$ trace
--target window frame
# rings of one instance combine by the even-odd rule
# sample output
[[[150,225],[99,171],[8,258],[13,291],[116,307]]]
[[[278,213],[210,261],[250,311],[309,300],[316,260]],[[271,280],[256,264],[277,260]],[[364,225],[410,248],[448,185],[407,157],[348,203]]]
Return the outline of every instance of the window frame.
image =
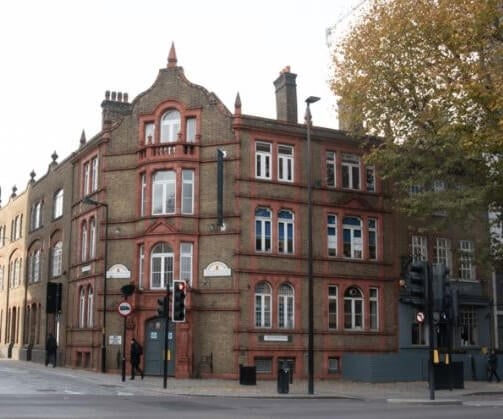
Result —
[[[344,330],[351,331],[363,331],[365,327],[364,323],[365,313],[365,299],[363,291],[358,287],[354,286],[350,286],[345,290],[344,297]],[[350,295],[353,290],[357,291],[359,295],[358,296]]]
[[[293,285],[286,283],[282,283],[278,289],[278,329],[294,329],[295,325],[295,291]]]
[[[263,281],[255,284],[254,295],[254,322],[255,328],[263,328],[270,329],[272,326],[272,290],[270,285],[267,282]],[[263,287],[263,290],[260,290],[260,287]]]
[[[260,207],[255,210],[255,252],[271,253],[272,251],[273,234],[272,221],[272,211],[269,209],[264,207]],[[261,212],[266,212],[270,215],[268,217],[264,215],[258,214]],[[267,233],[269,230],[269,236]]]
[[[255,141],[255,178],[265,180],[272,180],[272,164],[271,166],[272,158],[272,143],[263,141]],[[259,147],[268,147],[269,151],[263,150],[259,150]]]
[[[291,183],[294,182],[294,148],[292,145],[284,144],[277,144],[277,177],[278,181]]]
[[[62,188],[58,190],[54,196],[53,209],[53,219],[57,219],[61,217],[62,217],[63,213],[64,191]]]
[[[158,242],[150,251],[150,289],[154,290],[159,289],[173,288],[173,283],[175,255],[170,245],[165,242]],[[159,270],[154,270],[154,260],[158,259],[160,260]],[[159,281],[156,280],[154,285],[154,275],[159,274]],[[161,251],[155,252],[158,247]]]
[[[294,254],[295,244],[295,220],[293,211],[282,209],[278,212],[278,217],[277,222],[278,228],[277,230],[278,234],[277,243],[278,247],[277,249],[279,254]],[[289,215],[289,217],[284,215]]]

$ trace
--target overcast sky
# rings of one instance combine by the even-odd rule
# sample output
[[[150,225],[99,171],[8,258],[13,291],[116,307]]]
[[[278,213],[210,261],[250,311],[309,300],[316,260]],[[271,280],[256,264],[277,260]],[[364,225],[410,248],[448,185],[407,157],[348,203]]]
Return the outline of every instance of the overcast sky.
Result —
[[[272,118],[276,116],[273,81],[287,64],[296,73],[300,122],[304,112],[303,100],[312,94],[323,99],[311,107],[314,125],[337,128],[335,101],[327,83],[330,77],[330,52],[327,42],[326,29],[336,24],[341,28],[348,20],[344,18],[361,0],[255,0],[251,1],[213,0],[173,1],[161,0],[6,0],[0,3],[0,119],[0,181],[2,205],[6,205],[14,184],[21,191],[25,190],[31,170],[35,170],[37,179],[46,173],[53,151],[57,152],[60,162],[78,148],[81,131],[85,130],[88,140],[100,130],[101,104],[106,90],[128,92],[130,101],[154,84],[159,68],[165,68],[171,42],[175,43],[178,61],[189,80],[214,92],[232,112],[237,91],[241,96],[243,113]]]

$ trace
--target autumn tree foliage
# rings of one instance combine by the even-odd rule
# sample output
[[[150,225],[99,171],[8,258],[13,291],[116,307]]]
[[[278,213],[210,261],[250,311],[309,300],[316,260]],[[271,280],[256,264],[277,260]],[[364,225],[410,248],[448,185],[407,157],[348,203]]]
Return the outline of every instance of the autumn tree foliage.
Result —
[[[332,90],[340,99],[340,116],[356,135],[376,135],[383,138],[382,146],[373,148],[368,160],[375,162],[381,175],[394,185],[397,207],[409,215],[437,221],[466,222],[476,218],[491,205],[501,211],[503,203],[503,0],[375,0],[334,51],[334,74],[331,82]],[[436,218],[432,214],[445,215]]]

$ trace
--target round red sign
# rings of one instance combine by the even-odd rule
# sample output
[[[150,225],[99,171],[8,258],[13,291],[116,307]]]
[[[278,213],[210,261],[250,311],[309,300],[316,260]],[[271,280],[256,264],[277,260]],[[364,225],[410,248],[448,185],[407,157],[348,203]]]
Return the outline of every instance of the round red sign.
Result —
[[[120,315],[126,317],[132,313],[132,308],[131,304],[126,301],[122,301],[118,306],[118,311]]]

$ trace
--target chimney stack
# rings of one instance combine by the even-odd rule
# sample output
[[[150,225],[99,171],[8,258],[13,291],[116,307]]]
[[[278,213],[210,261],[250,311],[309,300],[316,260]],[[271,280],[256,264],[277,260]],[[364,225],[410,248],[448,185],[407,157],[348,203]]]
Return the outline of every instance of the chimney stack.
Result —
[[[274,82],[276,97],[277,118],[278,120],[296,123],[298,122],[297,100],[296,81],[297,75],[290,72],[290,66],[286,66],[280,73],[279,77]]]

